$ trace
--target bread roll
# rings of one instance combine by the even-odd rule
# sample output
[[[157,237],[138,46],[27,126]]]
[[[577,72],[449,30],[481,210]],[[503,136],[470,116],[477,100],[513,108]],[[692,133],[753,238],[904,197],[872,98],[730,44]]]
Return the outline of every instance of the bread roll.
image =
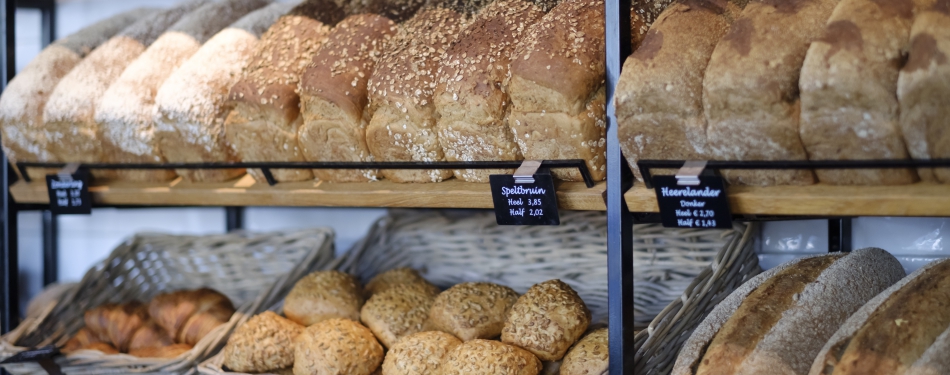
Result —
[[[608,328],[601,328],[591,332],[575,344],[567,353],[563,359],[560,366],[560,375],[604,375],[608,374],[609,368],[609,351]]]
[[[364,295],[367,299],[374,294],[380,293],[392,289],[399,289],[406,285],[419,285],[430,291],[434,294],[438,294],[440,289],[423,278],[416,270],[406,267],[402,267],[389,270],[374,276],[366,285],[364,289]]]
[[[314,272],[304,277],[297,282],[285,298],[283,310],[288,319],[308,327],[324,320],[338,318],[344,318],[358,321],[360,317],[360,310],[364,302],[361,286],[354,276],[338,271],[333,270]]]
[[[225,138],[224,123],[231,108],[227,104],[228,90],[240,79],[240,73],[252,55],[261,34],[293,6],[289,4],[276,3],[251,12],[215,35],[207,42],[164,82],[156,95],[155,132],[162,155],[170,162],[221,162],[238,161]],[[244,170],[237,169],[177,170],[178,174],[188,181],[225,181],[244,174]]]
[[[163,347],[173,344],[173,338],[165,329],[160,326],[153,320],[149,319],[133,333],[127,349],[131,352],[139,349],[151,347]]]
[[[509,72],[508,67],[516,44],[523,38],[528,27],[539,20],[544,14],[538,6],[521,0],[498,0],[483,8],[463,30],[454,44],[449,47],[442,58],[441,65],[436,75],[438,84],[433,95],[438,115],[437,128],[440,141],[447,161],[485,161],[522,160],[523,156],[514,139],[507,120],[510,102],[504,82]],[[490,174],[513,173],[509,170],[454,170],[455,177],[468,182],[487,182]]]
[[[428,331],[408,335],[389,348],[382,365],[382,375],[421,375],[440,374],[443,360],[447,353],[462,343],[459,339],[447,333],[438,331]]]
[[[103,342],[96,333],[87,328],[81,328],[74,336],[68,340],[60,350],[64,353],[69,354],[89,345],[94,343]]]
[[[406,336],[422,331],[429,315],[429,310],[436,297],[437,293],[423,285],[409,284],[404,285],[375,294],[366,301],[361,310],[360,315],[361,322],[368,327],[386,348],[392,347],[397,341]]]
[[[383,349],[377,341],[370,330],[356,322],[348,319],[329,319],[313,325],[304,330],[298,337],[295,342],[294,375],[370,375],[379,368],[383,360]]]
[[[560,280],[554,279],[534,285],[517,300],[509,312],[501,336],[503,342],[521,347],[531,352],[543,361],[560,361],[568,350],[581,336],[586,331],[591,319],[591,313],[582,300],[570,286]]]
[[[706,160],[705,120],[702,104],[702,87],[705,70],[715,47],[745,4],[745,0],[727,1],[682,0],[675,2],[666,9],[653,24],[637,50],[625,61],[616,92],[618,135],[623,153],[638,179],[643,180],[636,164],[639,159]]]
[[[801,99],[801,138],[811,160],[905,159],[909,156],[899,128],[899,105],[896,94],[899,71],[909,44],[909,35],[917,0],[897,0],[884,2],[871,0],[841,0],[833,12],[825,28],[824,36],[810,45],[801,73],[800,81]],[[855,185],[880,184],[889,185],[913,183],[919,179],[913,169],[856,169],[844,170],[822,169],[816,171],[819,181],[830,184]]]
[[[799,115],[798,78],[810,43],[819,37],[838,0],[811,0],[776,2],[769,0],[756,0],[749,3],[713,52],[705,74],[703,95],[704,113],[708,123],[706,131],[712,160],[806,160],[807,156],[799,134]],[[811,170],[726,170],[722,173],[730,183],[752,185],[811,184],[816,180]]]
[[[366,129],[366,145],[374,159],[381,161],[402,161],[433,162],[446,161],[436,130],[436,112],[432,97],[435,83],[435,73],[445,49],[455,40],[465,23],[463,17],[454,10],[437,7],[423,10],[400,26],[397,33],[388,42],[368,82],[369,106],[367,110],[370,119]],[[452,176],[452,170],[382,170],[378,173],[395,182],[438,182]]]
[[[946,363],[947,351],[946,332],[950,332],[950,314],[945,313],[950,301],[950,260],[941,260],[930,263],[901,280],[872,299],[847,319],[827,341],[813,360],[809,374],[818,375],[826,374],[843,375],[870,374],[905,374],[910,367],[930,368],[942,373],[950,373],[950,367]],[[935,345],[943,351],[939,354],[941,365],[931,356],[924,356]]]
[[[159,150],[155,134],[154,114],[156,93],[167,78],[216,33],[249,12],[267,4],[266,0],[225,0],[221,1],[193,0],[187,4],[199,7],[183,16],[126,68],[118,78],[104,93],[96,108],[95,118],[102,142],[108,145],[103,155],[103,161],[114,163],[162,163],[167,162]],[[158,182],[169,180],[178,176],[171,170],[115,170],[119,179],[135,181]]]
[[[442,375],[462,375],[473,374],[496,375],[537,375],[541,371],[542,365],[539,359],[529,352],[518,347],[495,341],[483,340],[479,339],[466,342],[452,349],[445,357],[442,367]]]
[[[801,258],[783,264],[759,275],[742,285],[721,302],[694,331],[678,355],[673,370],[673,375],[694,374],[807,374],[812,362],[824,344],[847,318],[878,293],[902,278],[905,274],[901,265],[893,256],[881,249],[869,248],[847,253],[841,253]]]
[[[910,156],[917,160],[935,158],[950,158],[950,135],[944,131],[950,127],[950,106],[946,106],[950,91],[950,65],[947,60],[950,50],[950,8],[946,5],[942,8],[937,6],[919,13],[916,17],[911,30],[909,58],[899,74],[897,95],[899,104],[900,122],[901,130]],[[950,183],[950,169],[940,169],[920,168],[918,174],[922,180]]]
[[[234,107],[225,124],[228,140],[238,157],[245,162],[273,161],[277,162],[304,161],[297,139],[297,130],[303,121],[300,115],[300,101],[296,90],[301,77],[314,55],[327,38],[331,27],[343,18],[342,10],[330,0],[310,0],[296,7],[288,14],[280,18],[263,36],[250,62],[244,69],[241,80],[230,89],[229,100]],[[307,169],[280,169],[271,171],[276,181],[299,181],[313,179],[313,174]],[[248,170],[259,182],[266,182],[259,170]]]
[[[148,312],[152,319],[180,342],[195,345],[206,334],[215,327],[228,321],[230,317],[235,311],[233,304],[226,296],[210,288],[204,288],[195,290],[185,290],[168,293],[159,294],[150,301],[148,308]]]
[[[434,301],[429,313],[429,324],[431,329],[450,333],[464,341],[469,341],[475,339],[489,339],[498,337],[502,332],[506,318],[511,308],[518,299],[518,295],[512,288],[490,283],[469,283],[458,284],[439,294]]]
[[[255,316],[236,328],[229,338],[223,350],[223,365],[235,372],[242,372],[261,373],[293,366],[294,360],[293,341],[306,328],[270,311],[265,312]]]
[[[303,123],[298,130],[299,144],[307,161],[359,161],[370,162],[374,160],[366,146],[365,129],[369,119],[365,114],[367,99],[367,82],[386,39],[395,33],[395,24],[385,17],[369,14],[349,16],[333,29],[327,41],[317,53],[301,79],[298,91],[301,97],[301,107]],[[337,182],[371,181],[377,179],[375,170],[317,170],[312,171],[318,179]]]
[[[43,112],[48,99],[61,79],[70,71],[91,51],[136,21],[155,12],[151,9],[140,8],[110,17],[82,29],[47,46],[9,82],[0,96],[0,126],[3,150],[12,164],[17,161],[32,162],[51,162],[53,157],[47,150],[47,141],[43,132]],[[33,179],[45,179],[46,170],[32,168],[27,171]]]
[[[187,344],[172,344],[165,346],[160,346],[148,347],[129,351],[129,354],[136,357],[145,358],[162,358],[166,359],[175,358],[190,351],[193,347]]]

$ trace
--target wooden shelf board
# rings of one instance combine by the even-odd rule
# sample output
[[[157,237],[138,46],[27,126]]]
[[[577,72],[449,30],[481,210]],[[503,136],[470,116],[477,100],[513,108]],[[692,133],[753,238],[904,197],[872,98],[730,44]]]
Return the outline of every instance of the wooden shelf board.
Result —
[[[452,179],[438,183],[414,184],[400,184],[384,180],[365,183],[334,183],[315,181],[279,183],[273,187],[256,181],[248,174],[238,179],[222,183],[189,183],[179,179],[162,183],[142,183],[119,181],[111,181],[100,184],[93,183],[90,190],[95,203],[107,205],[268,206],[386,207],[478,208],[493,208],[489,184],[469,183]],[[566,210],[605,210],[606,206],[602,197],[607,185],[602,181],[592,188],[588,188],[581,182],[556,182],[559,206]],[[19,203],[49,204],[45,181],[34,181],[30,184],[20,180],[9,189],[13,197]]]
[[[727,187],[733,214],[844,216],[950,216],[950,185],[927,183],[917,183],[910,185],[888,186],[838,186],[821,184],[806,186],[774,186],[764,187],[742,186],[731,186]],[[658,212],[655,191],[638,184],[625,194],[629,210],[635,212]]]

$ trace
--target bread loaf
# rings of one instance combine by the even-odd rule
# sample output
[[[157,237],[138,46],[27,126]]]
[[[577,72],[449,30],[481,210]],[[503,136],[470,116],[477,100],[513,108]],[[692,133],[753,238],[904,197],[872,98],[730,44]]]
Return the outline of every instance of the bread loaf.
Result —
[[[148,307],[148,312],[152,319],[180,343],[194,345],[209,332],[216,327],[227,322],[235,310],[231,301],[224,294],[208,288],[194,290],[185,290],[160,294],[151,300]]]
[[[11,162],[21,161],[28,162],[49,162],[54,159],[47,150],[47,141],[43,132],[43,112],[48,99],[61,79],[70,71],[91,51],[119,32],[141,18],[153,13],[152,9],[140,8],[113,16],[86,27],[46,47],[9,82],[0,96],[0,127],[4,152]],[[41,169],[29,169],[30,177],[38,179],[45,178],[46,171]]]
[[[365,286],[364,291],[364,295],[367,299],[374,294],[380,293],[392,289],[399,289],[406,285],[416,285],[420,286],[434,294],[438,294],[440,289],[430,283],[420,275],[418,271],[407,267],[402,267],[389,270],[373,277]]]
[[[495,341],[478,339],[466,342],[457,346],[446,355],[442,367],[442,375],[492,374],[525,375],[537,375],[541,371],[542,363],[531,353],[518,347]]]
[[[167,161],[160,153],[155,135],[154,113],[156,94],[163,82],[210,38],[219,31],[251,11],[267,4],[266,0],[226,0],[212,2],[208,0],[193,0],[181,6],[189,5],[197,8],[185,15],[173,25],[124,70],[116,81],[106,90],[96,109],[95,120],[98,125],[100,139],[108,146],[103,155],[103,161],[115,163],[162,163]],[[119,179],[135,181],[158,182],[173,179],[177,175],[171,170],[116,170]]]
[[[706,124],[702,104],[702,87],[705,70],[716,45],[745,6],[745,0],[729,1],[683,0],[675,2],[663,11],[653,24],[637,50],[625,61],[616,92],[616,112],[618,124],[618,135],[623,153],[638,179],[643,179],[636,164],[638,160],[659,159],[690,160],[703,160],[707,159],[705,132]]]
[[[492,283],[474,283],[468,282],[458,284],[439,294],[430,309],[428,325],[430,329],[450,333],[464,341],[497,338],[501,333],[510,309],[518,299],[518,294],[510,288]]]
[[[673,375],[696,374],[807,374],[812,362],[824,344],[847,318],[878,293],[902,278],[905,274],[901,265],[891,254],[879,249],[869,248],[851,252],[808,257],[790,261],[759,275],[742,285],[721,302],[694,331],[678,355],[673,370]]]
[[[297,282],[285,298],[284,307],[284,312],[287,318],[305,326],[309,326],[328,319],[343,318],[354,320],[360,320],[360,310],[364,302],[361,286],[354,276],[338,271],[317,271],[306,276]]]
[[[424,326],[429,316],[429,311],[437,293],[423,285],[413,284],[406,284],[375,294],[366,301],[361,310],[360,315],[361,322],[369,328],[383,345],[387,348],[391,347],[403,337],[423,331]]]
[[[438,331],[428,331],[408,335],[389,348],[382,365],[382,375],[419,375],[440,374],[443,360],[447,353],[462,343],[459,339],[447,333]]]
[[[575,344],[567,353],[561,363],[559,375],[604,375],[608,374],[609,368],[609,351],[608,328],[601,328],[591,332]]]
[[[156,96],[155,132],[162,155],[170,162],[226,162],[239,160],[225,138],[224,123],[231,108],[227,104],[228,90],[239,80],[241,71],[250,58],[261,35],[282,15],[289,11],[292,5],[277,3],[251,12],[215,35],[207,42],[163,83]],[[225,181],[244,174],[244,169],[207,169],[203,170],[177,170],[178,174],[188,181]]]
[[[568,350],[586,330],[591,320],[591,313],[577,293],[568,284],[556,279],[534,285],[518,299],[509,312],[501,336],[502,341],[525,349],[544,361],[560,361]]]
[[[950,95],[950,64],[946,58],[950,53],[950,5],[945,1],[938,1],[935,6],[920,13],[916,17],[911,30],[910,48],[907,62],[899,74],[897,95],[899,104],[901,130],[910,155],[913,159],[950,158],[950,134],[945,133],[945,129],[950,128],[950,109],[947,105],[947,99]],[[950,183],[950,169],[940,169],[920,168],[918,174],[922,180]]]
[[[299,144],[307,161],[361,161],[368,162],[374,160],[366,146],[365,129],[369,119],[365,114],[367,99],[367,82],[386,39],[396,32],[394,22],[377,15],[361,14],[348,17],[334,28],[327,41],[316,54],[300,81],[299,90],[303,123],[298,129]],[[314,175],[321,180],[340,182],[372,181],[377,178],[375,170],[318,170],[313,171]]]
[[[348,319],[330,319],[310,326],[299,336],[295,342],[294,375],[370,375],[379,368],[383,360],[383,349],[377,341],[370,330],[356,322]]]
[[[841,0],[833,12],[825,28],[824,35],[810,45],[801,73],[800,81],[801,99],[801,138],[811,160],[905,159],[909,156],[899,128],[899,105],[896,94],[899,70],[909,43],[909,35],[917,0],[874,1],[870,0]],[[859,185],[870,184],[894,185],[911,183],[919,179],[913,169],[856,169],[844,170],[822,169],[815,172],[822,183]]]
[[[950,332],[950,314],[945,313],[950,301],[950,260],[939,260],[921,268],[880,293],[847,319],[827,342],[811,364],[811,375],[902,374],[920,361],[920,368],[936,365],[933,369],[940,373],[950,372],[950,366],[936,364],[933,357],[924,358],[924,354],[935,344],[943,350],[939,355],[946,364],[947,350],[946,336],[937,342],[938,338],[946,332]]]
[[[465,23],[463,17],[456,11],[439,7],[423,10],[401,25],[396,35],[390,39],[377,64],[368,84],[369,107],[367,112],[370,119],[366,129],[366,146],[376,161],[403,161],[434,162],[445,161],[445,157],[437,135],[436,126],[437,116],[433,99],[436,71],[445,49],[455,40]],[[380,170],[384,177],[395,182],[438,182],[452,176],[452,170]]]
[[[514,139],[507,120],[510,101],[504,81],[509,73],[509,64],[516,45],[524,36],[527,29],[541,18],[543,13],[539,6],[520,0],[498,0],[483,8],[463,30],[456,41],[447,50],[436,75],[438,83],[434,93],[434,100],[439,117],[437,127],[440,142],[447,161],[483,161],[522,160],[522,154]],[[455,177],[467,182],[488,182],[488,175],[513,172],[498,170],[454,170]]]
[[[255,316],[236,328],[229,338],[223,350],[223,365],[235,372],[242,372],[263,373],[273,370],[292,367],[294,360],[293,341],[306,328],[270,311],[265,312]]]
[[[798,79],[806,53],[812,41],[819,37],[838,0],[811,0],[778,2],[769,0],[756,0],[749,3],[714,50],[705,74],[703,89],[703,100],[710,160],[808,160],[799,135],[799,114]],[[730,183],[752,185],[811,184],[816,180],[811,170],[727,170],[722,173]]]

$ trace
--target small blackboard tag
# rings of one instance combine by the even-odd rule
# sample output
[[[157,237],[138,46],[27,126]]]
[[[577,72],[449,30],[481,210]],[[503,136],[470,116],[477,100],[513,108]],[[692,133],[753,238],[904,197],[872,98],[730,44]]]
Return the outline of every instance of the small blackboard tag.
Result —
[[[78,170],[70,174],[62,174],[46,175],[50,204],[50,210],[55,214],[91,214],[91,200],[88,188],[89,177],[87,172],[83,170]]]
[[[654,176],[653,180],[663,226],[674,228],[732,228],[732,217],[728,197],[724,188],[722,176],[698,176],[700,184],[692,186],[678,185],[677,180],[674,176]]]
[[[557,200],[552,176],[548,173],[538,173],[533,175],[534,183],[516,183],[514,175],[490,175],[490,182],[497,224],[502,225],[560,225]]]

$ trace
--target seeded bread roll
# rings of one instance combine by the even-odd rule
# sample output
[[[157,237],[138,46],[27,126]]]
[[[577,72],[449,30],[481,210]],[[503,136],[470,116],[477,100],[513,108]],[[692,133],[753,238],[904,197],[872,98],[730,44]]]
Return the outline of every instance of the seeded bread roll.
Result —
[[[881,249],[869,248],[845,254],[841,253],[802,258],[785,263],[761,274],[742,285],[721,302],[694,331],[680,352],[673,369],[673,375],[698,374],[807,374],[816,356],[825,343],[845,320],[875,295],[901,279],[905,274],[901,265],[893,256]]]
[[[798,78],[810,43],[819,37],[838,0],[810,0],[778,2],[770,0],[751,0],[730,30],[717,45],[705,73],[703,97],[704,113],[708,123],[706,131],[711,159],[718,160],[806,160],[807,156],[799,134],[799,115]],[[811,170],[725,170],[724,175],[731,184],[763,185],[812,184],[816,180]]]
[[[506,87],[503,83],[509,73],[508,67],[516,45],[525,35],[526,30],[543,16],[543,11],[536,5],[520,0],[498,0],[483,8],[463,30],[454,44],[447,49],[436,76],[438,83],[434,93],[434,101],[438,114],[437,128],[440,141],[447,161],[494,161],[523,159],[521,152],[514,140],[507,119],[510,103]],[[513,172],[503,170],[454,170],[455,177],[467,182],[487,182],[490,174]]]
[[[379,274],[374,277],[365,285],[364,291],[364,295],[367,299],[374,294],[381,293],[388,290],[401,288],[405,285],[419,285],[434,294],[438,294],[440,289],[423,278],[416,270],[405,267],[390,270]]]
[[[251,12],[212,37],[192,56],[163,83],[156,96],[155,127],[156,137],[163,156],[170,162],[226,162],[239,160],[225,139],[224,122],[231,109],[227,102],[228,91],[240,77],[240,73],[252,55],[261,35],[282,15],[291,9],[292,4],[276,3]],[[245,174],[243,169],[208,169],[204,170],[177,170],[178,175],[189,181],[225,181]]]
[[[223,364],[233,371],[238,372],[246,372],[261,373],[293,366],[294,358],[293,345],[294,339],[306,328],[298,324],[269,311],[254,316],[242,325],[238,326],[229,338],[223,350]]]
[[[442,367],[442,375],[461,375],[474,374],[497,375],[537,375],[541,371],[542,363],[531,353],[518,347],[495,341],[478,339],[466,342],[452,349],[445,357]]]
[[[447,353],[462,343],[459,339],[447,333],[438,331],[428,331],[408,335],[389,348],[382,365],[382,375],[419,375],[440,374],[443,360]]]
[[[518,299],[518,295],[512,288],[490,283],[469,283],[459,283],[438,295],[429,311],[429,328],[436,330],[450,333],[464,341],[469,341],[475,339],[489,339],[498,337],[501,333],[510,309]]]
[[[543,361],[560,361],[568,350],[581,336],[586,331],[591,319],[591,313],[582,300],[570,286],[556,279],[534,285],[518,299],[509,312],[501,336],[503,342],[521,347],[531,352]]]
[[[295,346],[294,375],[370,375],[379,368],[383,360],[383,349],[377,341],[370,330],[356,322],[348,319],[330,319],[310,326],[296,339]]]
[[[386,39],[396,32],[395,24],[387,18],[371,14],[349,16],[333,30],[324,45],[317,53],[301,79],[298,91],[300,95],[303,123],[298,130],[298,139],[305,159],[309,161],[360,161],[369,162],[374,160],[366,146],[365,131],[369,118],[365,113],[367,102],[367,83]],[[313,170],[314,175],[321,180],[340,182],[376,181],[376,170]]]
[[[745,0],[729,1],[683,0],[675,2],[666,9],[653,24],[639,47],[625,62],[617,88],[616,106],[619,137],[623,153],[638,179],[642,180],[636,161],[646,159],[706,160],[705,119],[702,106],[702,86],[705,70],[715,47],[745,5]]]
[[[368,327],[386,348],[390,348],[403,337],[423,331],[423,327],[428,319],[430,308],[435,299],[437,293],[423,285],[415,284],[405,284],[395,288],[391,288],[370,297],[363,306],[360,313],[361,322]]]
[[[588,334],[574,345],[567,353],[563,359],[560,366],[560,375],[604,375],[608,374],[609,368],[609,351],[608,328],[600,328]]]
[[[47,141],[43,132],[43,114],[46,104],[59,81],[81,61],[91,51],[136,21],[155,12],[151,9],[140,8],[107,18],[57,41],[45,48],[8,83],[0,96],[0,126],[3,150],[12,164],[17,161],[32,162],[48,162],[53,160],[53,156],[47,151]],[[28,172],[33,179],[45,179],[46,170],[29,168]]]
[[[915,11],[915,0],[876,1],[872,0],[841,0],[830,17],[824,31],[825,35],[810,46],[801,73],[800,83],[801,97],[801,137],[810,160],[907,159],[909,155],[901,134],[899,124],[899,105],[896,94],[899,70],[903,64],[903,55],[909,47],[909,35]],[[882,184],[886,185],[907,184],[919,180],[914,169],[860,169],[844,170],[822,169],[816,171],[819,181],[830,184],[853,185]]]
[[[98,125],[100,139],[107,145],[102,161],[114,163],[162,163],[167,161],[161,156],[155,136],[154,117],[156,93],[167,78],[217,32],[251,11],[267,4],[266,0],[226,0],[212,2],[208,0],[194,0],[187,4],[198,8],[186,14],[163,34],[122,72],[118,79],[106,90],[96,109],[95,120]],[[116,170],[119,179],[135,181],[158,182],[170,180],[178,176],[171,170]]]
[[[899,104],[901,130],[910,155],[913,159],[950,158],[950,135],[944,131],[950,127],[950,107],[945,99],[950,98],[950,65],[947,58],[950,53],[950,4],[946,0],[937,2],[935,6],[917,15],[912,27],[909,57],[899,75],[897,95]],[[921,168],[916,171],[922,180],[950,183],[950,169],[939,169]]]
[[[364,303],[361,287],[355,277],[338,271],[317,271],[306,276],[297,282],[285,298],[284,313],[289,319],[305,326],[309,326],[324,320],[336,318],[345,318],[358,321],[360,317],[360,310]]]

